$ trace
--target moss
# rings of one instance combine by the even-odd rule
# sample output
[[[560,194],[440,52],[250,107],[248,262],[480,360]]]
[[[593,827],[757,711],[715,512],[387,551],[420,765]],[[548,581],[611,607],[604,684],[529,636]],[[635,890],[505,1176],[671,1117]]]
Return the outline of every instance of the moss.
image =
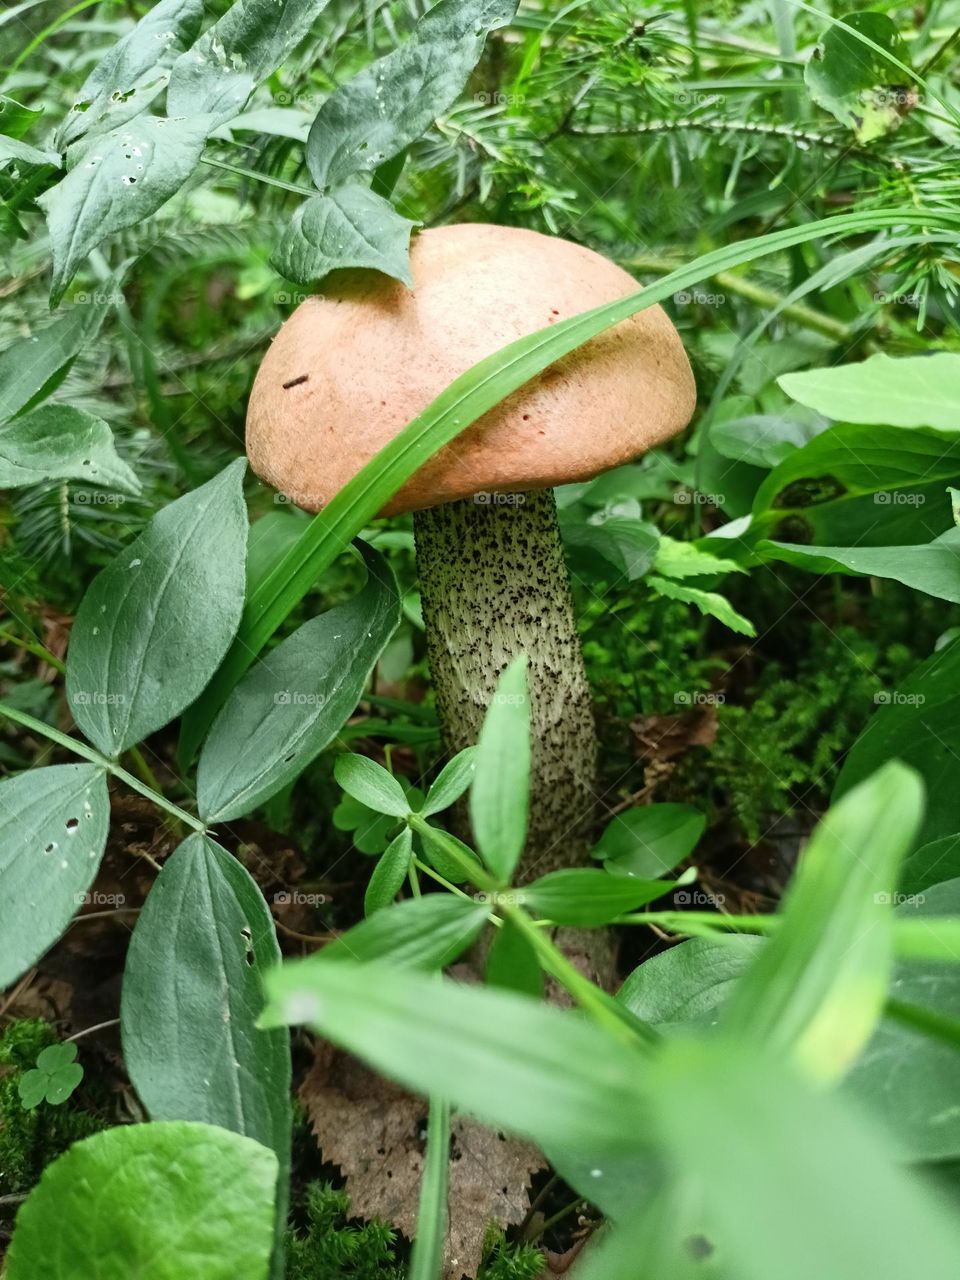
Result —
[[[104,1125],[98,1117],[82,1110],[71,1101],[59,1106],[42,1103],[34,1110],[24,1111],[18,1092],[18,1081],[23,1072],[32,1068],[40,1051],[59,1040],[51,1025],[37,1018],[12,1022],[0,1037],[0,1194],[17,1194],[29,1191],[39,1178],[46,1165],[63,1153],[72,1143],[99,1131]]]
[[[287,1240],[288,1257],[287,1280],[401,1280],[402,1272],[396,1258],[395,1233],[390,1227],[375,1221],[359,1225],[349,1222],[349,1196],[325,1183],[313,1182],[307,1187],[305,1195],[306,1226],[304,1230],[289,1233]]]
[[[530,1245],[508,1242],[503,1232],[497,1228],[492,1228],[485,1242],[485,1258],[476,1280],[534,1280],[543,1275],[545,1268],[544,1256],[540,1250]]]

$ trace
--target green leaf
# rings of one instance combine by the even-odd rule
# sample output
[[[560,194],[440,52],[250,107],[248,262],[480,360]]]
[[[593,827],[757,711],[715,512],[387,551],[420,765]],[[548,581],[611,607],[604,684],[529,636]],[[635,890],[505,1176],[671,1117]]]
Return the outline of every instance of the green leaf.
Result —
[[[739,978],[750,966],[765,943],[764,939],[747,935],[732,935],[721,940],[695,938],[675,946],[644,961],[625,980],[616,998],[645,1023],[660,1028],[693,1025],[712,1025],[716,1020],[717,1013],[729,999]]]
[[[778,414],[760,414],[740,416],[714,421],[709,433],[710,442],[724,458],[767,469],[776,466],[796,449],[802,447],[829,426],[825,419],[806,412],[796,406],[790,406]],[[779,381],[783,385],[786,378],[805,375],[784,375]],[[855,420],[844,414],[847,420]]]
[[[366,268],[380,271],[413,288],[409,262],[410,231],[416,224],[397,213],[389,202],[359,183],[349,183],[325,195],[318,195],[303,203],[295,212],[271,258],[271,265],[287,279],[305,285],[318,281],[334,270],[345,268]]]
[[[475,772],[469,800],[470,819],[478,849],[486,865],[503,884],[508,882],[519,860],[526,840],[531,752],[529,701],[527,683],[527,657],[521,655],[512,661],[500,677],[482,726],[475,759]]]
[[[238,459],[207,484],[171,503],[154,516],[145,529],[95,580],[84,596],[73,627],[67,662],[66,690],[77,725],[103,754],[115,756],[171,720],[196,698],[218,666],[235,633],[242,609],[247,524],[242,489],[245,459]]]
[[[755,550],[765,560],[776,560],[797,566],[815,574],[848,573],[893,580],[934,597],[960,603],[960,528],[951,528],[929,543],[916,545],[868,547],[848,547],[812,546],[761,540]]]
[[[600,869],[569,869],[551,872],[518,891],[526,907],[557,924],[587,927],[597,927],[658,898],[695,878],[694,869],[676,881],[642,880],[631,877],[615,877]]]
[[[18,1082],[18,1092],[24,1109],[31,1110],[44,1101],[51,1105],[60,1105],[69,1098],[83,1079],[84,1069],[76,1062],[77,1048],[75,1043],[66,1042],[49,1046],[38,1054],[36,1069],[25,1072]]]
[[[924,779],[927,803],[917,840],[918,846],[960,831],[960,794],[956,785],[957,764],[954,745],[960,738],[960,643],[955,642],[936,652],[912,671],[909,677],[893,689],[886,689],[874,696],[879,706],[845,758],[834,792],[834,800],[842,797],[894,757],[913,767]]]
[[[31,336],[13,343],[0,354],[0,421],[5,422],[51,392],[66,373],[78,352],[87,343],[95,340],[110,304],[110,294],[107,290],[92,303],[75,305],[54,321]]]
[[[48,1074],[38,1069],[33,1069],[23,1073],[17,1083],[17,1092],[23,1109],[28,1111],[36,1109],[45,1099],[49,1082]]]
[[[159,1123],[112,1128],[79,1142],[46,1168],[39,1183],[19,1210],[7,1258],[7,1280],[186,1280],[187,1275],[212,1280],[266,1280],[273,1241],[273,1203],[277,1173],[277,1157],[254,1141],[206,1124]]]
[[[581,562],[588,568],[598,557],[600,561],[599,572],[603,572],[607,565],[613,566],[619,576],[626,577],[628,581],[636,581],[646,573],[653,563],[661,535],[655,526],[633,518],[612,516],[598,523],[583,519],[578,511],[560,510],[559,523],[564,544],[573,554],[574,563]]]
[[[760,540],[834,546],[885,545],[926,542],[953,526],[951,506],[943,484],[960,477],[960,438],[922,429],[840,423],[812,439],[805,447],[795,450],[767,476],[756,493],[747,539],[753,546]]]
[[[33,125],[42,117],[43,113],[41,109],[33,110],[11,97],[0,94],[0,129],[5,136],[19,139],[23,138]]]
[[[338,757],[334,770],[336,781],[346,793],[375,811],[397,817],[405,817],[410,810],[404,791],[397,779],[382,766],[367,757],[356,754],[346,754]]]
[[[831,418],[846,422],[909,428],[926,427],[952,432],[960,431],[960,353],[934,352],[929,355],[895,358],[879,352],[862,362],[783,375],[777,380],[782,389],[795,400]]]
[[[453,1105],[489,1125],[512,1129],[542,1143],[551,1141],[594,1153],[635,1147],[648,1130],[651,1114],[640,1088],[646,1061],[643,1053],[605,1034],[577,1013],[562,1011],[510,993],[475,988],[382,965],[325,964],[310,960],[290,963],[267,976],[268,1005],[263,1020],[266,1025],[305,1023],[408,1088],[447,1097]]]
[[[649,576],[645,581],[659,595],[693,605],[704,615],[713,617],[732,630],[752,637],[756,635],[756,631],[752,623],[736,611],[725,597],[717,593],[686,586],[658,576]]]
[[[391,904],[405,881],[412,856],[412,832],[405,826],[389,845],[377,863],[367,887],[364,899],[364,913],[368,917]]]
[[[0,938],[0,989],[10,987],[59,938],[77,912],[97,874],[109,829],[110,807],[104,771],[94,764],[67,764],[34,769],[0,783]]]
[[[440,893],[407,900],[375,913],[343,934],[309,962],[326,965],[332,962],[362,962],[389,961],[392,967],[434,969],[450,964],[475,941],[487,919],[488,909],[484,903]]]
[[[443,1274],[449,1217],[448,1206],[451,1131],[449,1103],[432,1097],[429,1108],[426,1151],[421,1182],[416,1229],[407,1280],[437,1280]]]
[[[98,134],[143,112],[166,85],[173,60],[196,38],[203,16],[203,0],[161,0],[152,6],[131,31],[110,48],[81,86],[70,110],[57,131],[56,146],[61,151],[84,135]]]
[[[660,803],[632,808],[617,815],[608,823],[591,853],[592,857],[604,860],[606,870],[613,876],[634,876],[644,879],[653,879],[667,873],[689,856],[702,835],[706,822],[705,815],[691,805],[667,803]]]
[[[838,25],[831,26],[822,44],[805,66],[804,77],[812,99],[850,129],[860,144],[866,144],[896,129],[917,99],[910,86],[904,86],[904,74],[890,58],[857,37],[859,32],[900,63],[909,65],[909,52],[893,21],[883,13],[859,12],[843,16],[842,21],[850,30]]]
[[[907,1158],[915,1160],[942,1160],[960,1157],[960,1079],[957,1050],[887,1017],[883,1020],[845,1082],[844,1090],[888,1129]],[[954,1019],[960,1017],[960,968],[953,964],[900,961],[895,968],[888,995],[896,1001]],[[960,878],[929,887],[895,909],[897,919],[922,920],[944,915],[960,915]]]
[[[156,212],[180,188],[198,165],[211,122],[201,115],[167,120],[145,113],[91,140],[63,179],[37,198],[47,220],[53,256],[50,301],[55,307],[87,255],[111,234],[138,224]]]
[[[121,1022],[125,1065],[151,1119],[204,1121],[254,1139],[276,1152],[282,1170],[289,1167],[290,1125],[290,1055],[288,1037],[282,1032],[257,1030],[256,1021],[262,1008],[262,975],[281,960],[270,914],[259,889],[243,866],[210,838],[197,832],[186,839],[166,862],[141,911],[130,944],[123,980]]]
[[[39,149],[23,142],[0,134],[0,164],[9,160],[34,165],[50,165],[57,168],[61,167],[61,158],[59,153]]]
[[[425,818],[448,808],[458,800],[472,783],[476,767],[476,747],[469,747],[456,754],[442,769],[428,790],[425,802],[420,812]]]
[[[722,558],[699,548],[692,543],[679,541],[661,534],[657,548],[653,566],[657,573],[675,579],[745,571],[736,561]]]
[[[701,257],[635,293],[557,323],[508,345],[463,373],[359,471],[311,522],[299,541],[276,565],[247,605],[238,637],[210,688],[186,720],[179,753],[181,764],[191,760],[206,730],[226,696],[285,618],[347,545],[424,462],[512,392],[552,364],[610,326],[717,272],[836,233],[848,235],[890,226],[921,227],[927,236],[940,230],[960,231],[960,218],[946,209],[907,206],[835,216],[722,247]]]
[[[923,813],[923,786],[917,774],[894,759],[832,806],[815,830],[783,902],[783,923],[739,983],[725,1011],[724,1026],[742,1041],[787,1054],[815,1079],[832,1080],[842,1075],[857,1057],[880,1018],[893,959],[893,920],[890,904],[901,862],[916,834]]]
[[[488,986],[519,993],[540,999],[543,992],[543,976],[537,955],[527,937],[509,918],[505,917],[494,932],[493,940],[488,952],[485,976]]]
[[[315,18],[323,11],[329,0],[285,0],[279,6],[275,0],[235,0],[225,13],[173,64],[167,94],[167,111],[170,116],[211,116],[211,129],[238,114],[257,85],[278,69],[308,34]]]
[[[321,106],[308,137],[306,159],[312,178],[321,191],[362,173],[370,173],[420,137],[427,127],[456,100],[482,51],[487,32],[510,23],[517,8],[516,0],[440,0],[421,18],[409,40],[337,88]]]
[[[302,625],[250,671],[224,705],[203,748],[198,767],[198,805],[202,815],[212,821],[225,821],[245,814],[293,780],[332,741],[356,707],[374,665],[400,620],[399,592],[391,569],[379,553],[360,545],[368,572],[367,584],[355,597]]]
[[[53,479],[87,480],[92,484],[110,487],[129,494],[140,494],[140,485],[136,476],[116,453],[112,433],[107,423],[92,414],[66,405],[54,404],[43,406],[0,427],[0,487],[11,488],[34,484]]]
[[[922,1251],[924,1280],[948,1280],[955,1273],[960,1241],[955,1215],[912,1173],[897,1167],[896,1154],[855,1109],[795,1076],[752,1044],[737,1045],[705,1038],[679,1037],[668,1041],[657,1061],[655,1091],[659,1137],[679,1185],[694,1185],[707,1234],[722,1261],[722,1273],[743,1280],[862,1280],[899,1280],[915,1273],[918,1249]]]
[[[960,877],[960,834],[954,834],[924,844],[909,856],[902,866],[898,892],[908,897],[922,893],[933,885]]]

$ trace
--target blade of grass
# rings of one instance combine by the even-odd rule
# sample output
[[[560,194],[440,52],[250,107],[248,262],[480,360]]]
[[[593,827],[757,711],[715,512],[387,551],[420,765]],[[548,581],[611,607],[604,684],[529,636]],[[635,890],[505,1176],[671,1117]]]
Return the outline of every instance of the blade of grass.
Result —
[[[442,1280],[444,1255],[448,1216],[448,1185],[450,1130],[450,1105],[446,1102],[432,1097],[429,1109],[426,1154],[419,1201],[417,1225],[407,1280]]]

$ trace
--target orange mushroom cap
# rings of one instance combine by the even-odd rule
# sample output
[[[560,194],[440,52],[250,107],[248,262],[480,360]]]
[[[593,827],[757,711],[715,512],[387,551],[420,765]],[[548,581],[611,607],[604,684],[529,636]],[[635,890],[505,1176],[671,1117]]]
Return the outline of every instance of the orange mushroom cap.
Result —
[[[413,289],[374,272],[339,272],[329,278],[325,295],[306,299],[280,329],[258,371],[247,412],[247,450],[254,472],[304,509],[319,510],[394,436],[458,376],[496,350],[545,326],[636,291],[638,283],[623,269],[586,247],[528,230],[481,224],[461,224],[424,231],[413,240],[411,254]],[[522,491],[589,479],[678,434],[690,420],[696,401],[694,379],[679,336],[663,310],[655,305],[607,330],[529,381],[441,449],[392,497],[383,515],[429,507],[484,491]]]

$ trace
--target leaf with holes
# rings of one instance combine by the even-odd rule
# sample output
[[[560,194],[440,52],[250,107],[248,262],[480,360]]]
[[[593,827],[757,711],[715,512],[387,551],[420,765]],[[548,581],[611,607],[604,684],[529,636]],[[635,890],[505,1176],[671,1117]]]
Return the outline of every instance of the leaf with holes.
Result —
[[[140,484],[135,475],[116,453],[112,432],[106,422],[92,414],[66,405],[55,404],[42,406],[0,427],[0,488],[20,487],[54,479],[83,480],[134,495],[140,493]]]
[[[905,115],[918,104],[918,95],[910,79],[897,62],[909,66],[909,51],[891,18],[882,13],[858,12],[843,16],[844,26],[832,25],[812,58],[806,63],[804,77],[812,99],[850,129],[860,144],[869,143],[896,129]]]
[[[110,807],[104,771],[94,764],[70,764],[34,769],[0,783],[0,939],[0,990],[10,986],[59,938],[81,906],[98,870],[108,834]]]
[[[416,224],[397,213],[389,202],[359,183],[349,183],[325,195],[313,197],[295,211],[271,259],[271,265],[287,279],[305,285],[319,280],[335,269],[364,268],[376,270],[401,281],[412,288],[413,283],[409,263],[409,246],[411,231]]]

